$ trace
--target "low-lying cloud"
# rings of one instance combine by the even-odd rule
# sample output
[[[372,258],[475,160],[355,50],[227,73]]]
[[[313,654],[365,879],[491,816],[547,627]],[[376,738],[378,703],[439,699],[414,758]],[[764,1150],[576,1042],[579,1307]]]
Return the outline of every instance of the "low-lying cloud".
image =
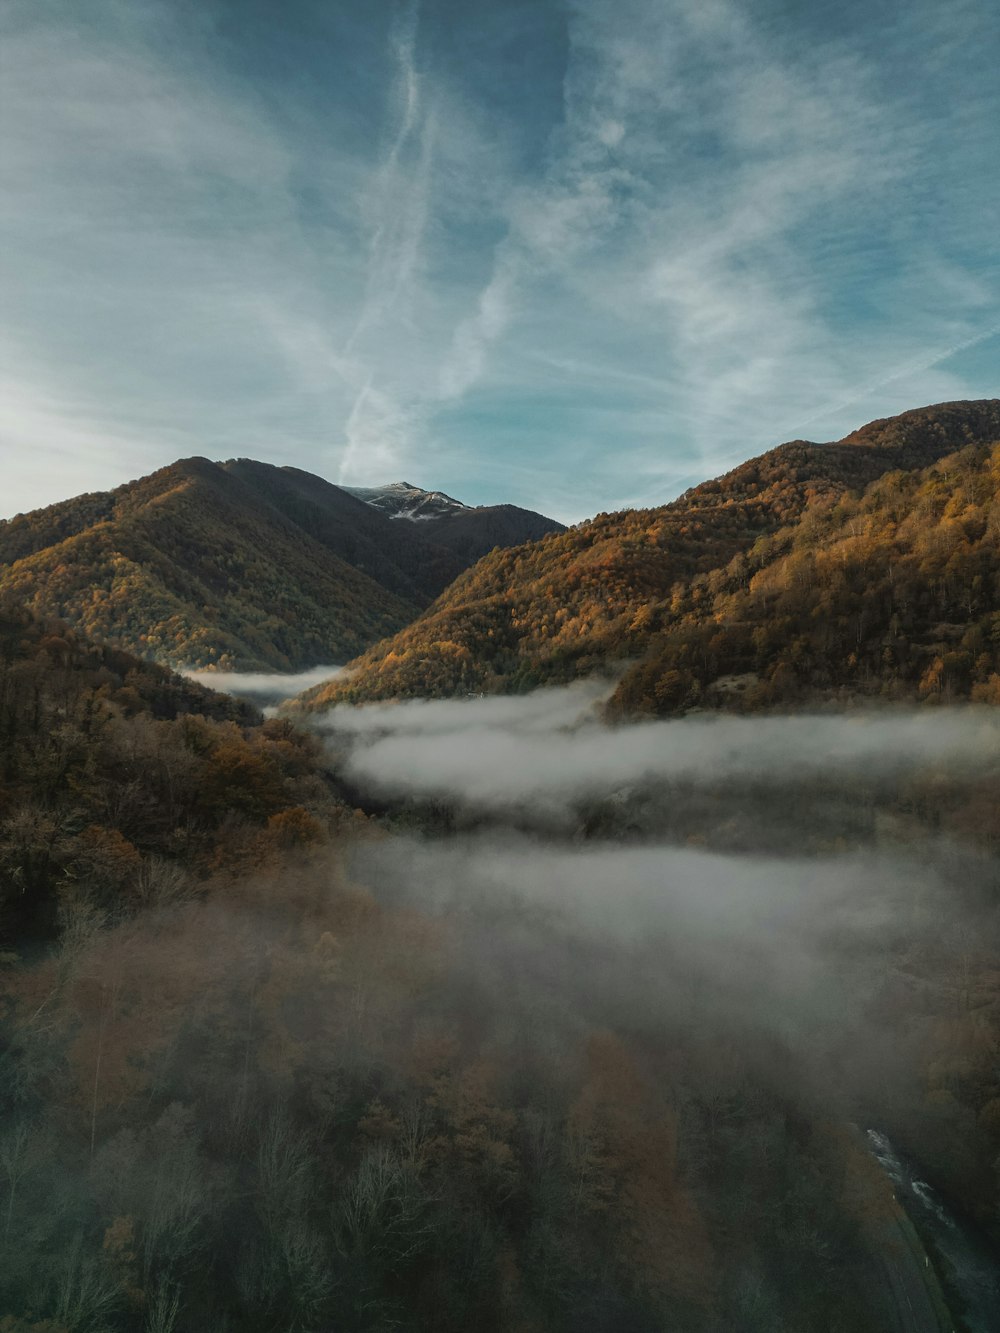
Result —
[[[802,1076],[864,1094],[900,1060],[897,1039],[875,1015],[883,992],[905,959],[922,956],[933,973],[984,936],[973,890],[992,874],[988,851],[948,824],[937,832],[912,805],[910,779],[957,782],[1000,775],[1000,716],[980,708],[885,709],[852,714],[745,717],[706,715],[609,727],[598,713],[608,683],[591,681],[520,696],[334,707],[322,720],[337,767],[360,793],[417,805],[419,837],[401,831],[414,821],[396,821],[391,836],[361,842],[351,853],[351,875],[385,901],[440,915],[461,937],[479,984],[509,998],[527,995],[532,1013],[551,1003],[597,1021],[666,1030],[692,1023],[702,1031],[764,1033],[796,1052]]]
[[[360,706],[337,705],[324,715],[320,725],[331,731],[357,737],[433,737],[485,732],[522,735],[545,734],[575,726],[593,715],[595,706],[607,697],[610,688],[606,682],[587,681],[561,688],[537,690],[530,694],[514,696],[499,695],[450,699],[418,699],[397,703],[377,703]]]
[[[993,865],[985,850],[922,825],[897,794],[911,774],[967,778],[1000,771],[1000,718],[975,708],[778,717],[699,716],[613,727],[601,722],[596,707],[608,687],[593,682],[521,696],[334,708],[325,718],[341,769],[360,790],[467,810],[469,819],[419,818],[420,832],[361,841],[350,854],[350,874],[384,901],[439,916],[458,939],[476,987],[543,1024],[548,1013],[572,1014],[584,1029],[600,1024],[649,1034],[658,1042],[697,1040],[711,1050],[772,1042],[795,1064],[781,1075],[851,1118],[892,1088],[906,1088],[909,1045],[882,1010],[886,992],[913,987],[912,958],[921,957],[930,985],[947,987],[954,958],[969,958],[994,931],[974,906]],[[888,784],[873,804],[870,783]]]
[[[289,698],[336,676],[343,668],[330,665],[320,665],[298,673],[232,672],[209,670],[186,670],[182,674],[207,688],[241,697],[274,701]]]
[[[745,718],[711,715],[610,727],[599,721],[594,707],[607,687],[592,684],[536,692],[530,696],[447,701],[417,701],[352,709],[339,706],[326,715],[326,726],[350,746],[343,769],[350,782],[379,796],[445,799],[472,809],[507,808],[541,804],[556,808],[584,800],[611,796],[637,784],[677,781],[700,782],[844,778],[855,772],[868,780],[898,778],[910,771],[943,766],[951,774],[1000,769],[1000,720],[988,708],[933,709],[872,713]]]
[[[665,845],[559,844],[506,833],[431,839],[399,836],[363,845],[354,852],[353,873],[378,888],[379,895],[461,923],[485,985],[553,992],[624,1021],[744,1024],[769,1031],[803,1050],[839,1042],[845,1025],[865,1027],[864,1006],[885,980],[886,950],[929,929],[947,934],[948,916],[940,910],[944,880],[931,862],[867,853],[821,858],[727,856]]]

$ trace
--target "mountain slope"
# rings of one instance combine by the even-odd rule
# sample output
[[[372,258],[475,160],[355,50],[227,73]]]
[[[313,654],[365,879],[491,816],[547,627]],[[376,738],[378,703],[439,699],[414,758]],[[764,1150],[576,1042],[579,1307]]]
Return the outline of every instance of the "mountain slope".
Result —
[[[307,472],[288,466],[279,468],[244,458],[222,464],[223,469],[253,491],[257,501],[273,508],[338,557],[405,599],[423,605],[435,597],[467,567],[422,527],[388,522],[390,516],[367,504],[345,488],[339,487]]]
[[[334,803],[316,769],[316,744],[280,722],[266,723],[256,710],[117,649],[93,643],[63,623],[38,617],[8,598],[0,597],[0,926],[0,951],[23,935],[51,932],[58,918],[99,920],[101,913],[117,915],[236,858],[246,856],[258,865],[281,835],[320,833],[316,816],[335,815]]]
[[[862,491],[887,472],[921,470],[964,445],[1000,439],[1000,400],[935,405],[871,423],[834,444],[791,441],[659,508],[598,515],[593,521],[527,546],[492,553],[460,577],[416,623],[359,658],[352,676],[305,695],[307,706],[320,707],[339,699],[357,700],[527,688],[548,681],[565,680],[620,661],[644,657],[672,619],[675,599],[684,599],[688,585],[754,548],[759,539],[800,521],[804,513]]]
[[[699,705],[740,710],[800,703],[837,703],[877,695],[884,699],[971,699],[1000,704],[1000,446],[970,445],[923,470],[891,473],[871,485],[863,496],[846,495],[834,504],[812,506],[801,521],[778,531],[706,578],[692,581],[672,599],[663,630],[651,642],[645,659],[626,674],[613,697],[614,709],[629,713],[667,713]]]
[[[103,495],[88,496],[12,520],[0,527],[0,589],[20,597],[37,613],[60,615],[92,636],[169,663],[282,669],[347,658],[384,633],[400,628],[419,610],[420,602],[391,591],[342,559],[257,496],[251,488],[216,464],[194,457]]]
[[[494,506],[464,507],[441,514],[428,526],[434,542],[452,552],[464,570],[496,548],[507,548],[539,540],[546,536],[566,532],[565,526],[535,512],[511,505],[504,504]]]
[[[36,613],[62,616],[92,636],[173,665],[286,670],[345,660],[408,623],[475,558],[498,541],[523,541],[535,522],[556,526],[536,515],[506,531],[492,528],[484,510],[473,545],[435,541],[424,524],[401,524],[330,483],[302,471],[240,459],[219,464],[192,457],[110,492],[86,495],[0,523],[0,589],[23,599]]]

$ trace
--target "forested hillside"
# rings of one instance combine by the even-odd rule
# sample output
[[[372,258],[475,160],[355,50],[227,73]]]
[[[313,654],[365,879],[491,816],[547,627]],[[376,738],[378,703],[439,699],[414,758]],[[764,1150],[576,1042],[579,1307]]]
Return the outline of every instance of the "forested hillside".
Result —
[[[111,918],[181,888],[226,865],[252,864],[286,842],[320,837],[340,810],[317,772],[317,743],[283,722],[265,722],[255,710],[116,649],[93,644],[59,621],[41,619],[6,599],[0,602],[0,943],[8,946],[23,936],[49,935],[80,913]]]
[[[282,517],[339,558],[409,602],[423,606],[440,593],[466,566],[432,537],[426,525],[391,523],[384,514],[361,502],[351,493],[299,468],[273,466],[247,459],[236,459],[220,464],[225,473],[247,487],[261,507],[278,511]]]
[[[565,531],[564,526],[539,514],[516,506],[503,504],[491,506],[470,507],[442,514],[429,523],[430,536],[434,542],[452,552],[463,570],[496,548],[507,548],[538,540],[548,535]]]
[[[348,487],[344,489],[395,520],[404,520],[404,527],[417,524],[423,535],[459,557],[463,569],[496,547],[507,547],[538,539],[550,533],[565,531],[563,525],[540,514],[509,504],[470,507],[441,492],[422,490],[405,482],[379,487]]]
[[[621,695],[622,704],[668,710],[698,696],[692,662],[700,649],[692,638],[689,657],[676,665],[683,678],[662,685],[657,703],[655,684],[669,669],[663,632],[676,631],[668,647],[673,654],[706,605],[704,598],[749,577],[789,546],[792,532],[808,517],[802,549],[823,529],[834,546],[837,522],[851,523],[850,501],[887,473],[916,476],[917,481],[898,481],[893,513],[878,515],[878,493],[867,517],[869,535],[895,528],[908,504],[922,505],[924,483],[939,497],[928,510],[943,514],[939,537],[954,531],[945,493],[962,472],[925,475],[925,469],[967,444],[989,444],[1000,438],[1000,401],[933,406],[872,423],[835,444],[787,443],[660,508],[608,514],[531,545],[492,553],[459,578],[417,622],[359,658],[351,676],[307,695],[309,706],[322,707],[336,699],[355,700],[521,689],[578,676],[654,653],[659,661]],[[952,641],[932,631],[940,621],[966,626],[955,603],[933,591],[913,604],[908,635],[928,644]],[[965,617],[986,613],[996,557],[976,525],[985,522],[982,512],[969,528],[978,549],[980,592]],[[953,689],[987,681],[993,669],[986,660],[951,675]],[[872,653],[893,646],[873,640],[878,611],[866,623],[863,674],[871,671]],[[993,475],[983,462],[975,503],[989,510]],[[844,652],[844,644],[829,633],[810,659]],[[875,565],[867,564],[853,574],[855,594],[864,595],[866,578],[876,579]],[[715,674],[746,669],[746,657],[732,653]],[[831,681],[854,669],[839,660],[828,664]],[[914,522],[899,537],[904,545],[920,524]],[[700,668],[704,676],[715,669],[711,661]]]
[[[935,747],[924,712],[885,729],[886,767],[850,759],[849,720],[808,767],[792,719],[705,719],[612,728],[592,717],[538,733],[540,710],[491,734],[482,709],[550,707],[550,699],[455,700],[406,736],[398,781],[441,773],[448,752],[471,757],[487,786],[506,770],[517,788],[543,751],[552,765],[522,824],[505,794],[466,808],[467,782],[424,799],[382,798],[375,820],[337,796],[360,781],[348,758],[378,749],[363,708],[355,738],[330,742],[214,693],[8,598],[0,603],[0,1333],[201,1333],[202,1329],[538,1333],[884,1332],[914,1298],[923,1317],[957,1329],[992,1280],[989,1258],[968,1286],[915,1233],[860,1131],[884,1130],[989,1248],[995,1239],[1000,1127],[997,865],[1000,795],[994,745]],[[674,712],[702,704],[748,710],[859,697],[998,700],[997,552],[1000,445],[957,439],[1000,430],[996,405],[917,412],[838,446],[787,445],[663,509],[616,516],[483,560],[414,629],[443,623],[476,667],[420,681],[416,655],[398,668],[407,690],[508,689],[647,654],[621,678],[612,712]],[[638,757],[618,769],[635,736],[652,731],[656,754],[683,751],[677,728],[722,730],[709,766],[653,778]],[[318,544],[345,538],[306,478],[274,491],[275,511]],[[38,540],[115,521],[92,496],[37,523]],[[261,505],[270,478],[241,463],[229,471]],[[588,731],[600,761],[583,764],[568,749]],[[377,559],[360,525],[351,559]],[[587,769],[589,782],[572,798],[565,774]],[[156,484],[137,509],[172,504]]]
[[[305,472],[241,459],[219,464],[193,457],[106,493],[89,494],[0,523],[0,587],[44,615],[59,615],[91,636],[170,665],[246,670],[265,668],[291,670],[345,660],[411,621],[468,563],[497,544],[516,542],[560,525],[519,509],[507,523],[494,517],[505,508],[466,511],[457,530],[438,543],[425,524],[398,523],[343,490]]]
[[[975,700],[1000,704],[1000,446],[971,445],[924,470],[890,473],[860,496],[847,494],[835,503],[812,505],[800,521],[761,539],[723,568],[690,581],[654,612],[664,627],[651,641],[644,661],[625,675],[613,702],[626,712],[660,713],[700,704],[745,709],[876,696],[885,700]]]
[[[408,622],[420,607],[417,601],[398,594],[352,566],[260,498],[253,489],[208,460],[190,458],[110,493],[85,496],[0,524],[0,589],[20,598],[41,615],[59,615],[95,639],[118,644],[144,657],[189,666],[292,669],[351,656],[373,639]]]

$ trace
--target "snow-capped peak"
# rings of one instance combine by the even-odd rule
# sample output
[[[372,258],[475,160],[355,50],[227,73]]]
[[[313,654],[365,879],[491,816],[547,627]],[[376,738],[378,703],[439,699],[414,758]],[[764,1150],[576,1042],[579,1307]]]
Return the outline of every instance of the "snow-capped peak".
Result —
[[[344,486],[343,489],[394,519],[407,519],[413,521],[436,519],[470,507],[440,491],[427,491],[406,482],[397,482],[377,487],[364,487]]]

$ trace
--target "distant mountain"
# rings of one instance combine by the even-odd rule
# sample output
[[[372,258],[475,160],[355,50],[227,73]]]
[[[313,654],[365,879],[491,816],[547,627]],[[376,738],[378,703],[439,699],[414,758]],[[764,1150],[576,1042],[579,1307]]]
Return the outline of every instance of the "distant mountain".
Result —
[[[341,559],[405,599],[422,607],[435,597],[467,566],[435,540],[430,530],[389,522],[390,516],[360,500],[357,496],[312,474],[292,467],[279,467],[240,458],[220,465],[230,477],[238,479],[254,496],[258,503],[280,511],[281,516]]]
[[[464,568],[495,548],[519,545],[526,541],[535,541],[551,533],[565,531],[564,526],[538,513],[507,504],[494,506],[469,506],[439,491],[424,491],[404,481],[374,488],[347,487],[343,489],[394,519],[404,519],[426,525],[426,533],[435,544],[445,547],[458,556]]]
[[[544,537],[565,532],[564,526],[535,512],[507,504],[495,506],[467,507],[444,513],[429,526],[429,534],[435,543],[451,551],[458,559],[463,570],[496,548],[506,548],[540,540]]]
[[[507,523],[494,517],[506,508],[467,511],[471,531],[455,534],[439,523],[399,523],[346,491],[301,470],[239,459],[217,464],[196,456],[108,492],[89,494],[0,523],[0,590],[22,599],[36,614],[60,616],[90,636],[174,666],[293,670],[347,659],[413,620],[470,562],[502,541],[522,542],[538,530],[556,530],[560,526],[531,513]]]
[[[466,505],[440,491],[425,491],[406,482],[397,482],[378,487],[344,487],[343,489],[394,519],[407,519],[412,521],[436,519],[448,514],[467,509]]]
[[[993,463],[986,446],[1000,439],[1000,400],[940,404],[871,423],[836,443],[786,443],[659,508],[607,514],[529,545],[493,552],[464,573],[415,623],[358,659],[350,676],[302,696],[310,708],[351,700],[518,690],[636,663],[621,685],[617,703],[626,711],[665,712],[704,703],[723,706],[739,701],[712,683],[727,674],[753,675],[766,683],[750,697],[763,703],[793,696],[800,666],[802,689],[870,691],[895,680],[897,693],[917,692],[924,673],[917,650],[902,665],[897,602],[884,594],[895,576],[893,560],[906,562],[912,621],[906,638],[944,661],[941,688],[968,692],[1000,670],[1000,634],[981,621],[1000,608]],[[813,567],[838,584],[834,602],[803,603],[793,615],[787,602],[760,597],[770,568],[774,579],[806,587]],[[870,563],[854,570],[851,524],[894,533],[899,545],[875,540]],[[959,668],[948,654],[975,622],[987,645]],[[837,552],[852,571],[850,589],[819,549],[809,567],[809,543]],[[842,627],[829,634],[825,616],[850,616],[856,598],[853,650]],[[948,575],[924,549],[932,534],[955,572]],[[909,475],[874,491],[862,504],[865,490],[892,472]],[[911,496],[922,527],[903,525],[907,496]],[[782,635],[800,641],[789,673]],[[951,470],[935,466],[957,451],[961,457]],[[971,506],[968,533],[955,506]],[[843,655],[843,666],[822,660],[825,654]],[[958,484],[972,467],[975,481]]]

